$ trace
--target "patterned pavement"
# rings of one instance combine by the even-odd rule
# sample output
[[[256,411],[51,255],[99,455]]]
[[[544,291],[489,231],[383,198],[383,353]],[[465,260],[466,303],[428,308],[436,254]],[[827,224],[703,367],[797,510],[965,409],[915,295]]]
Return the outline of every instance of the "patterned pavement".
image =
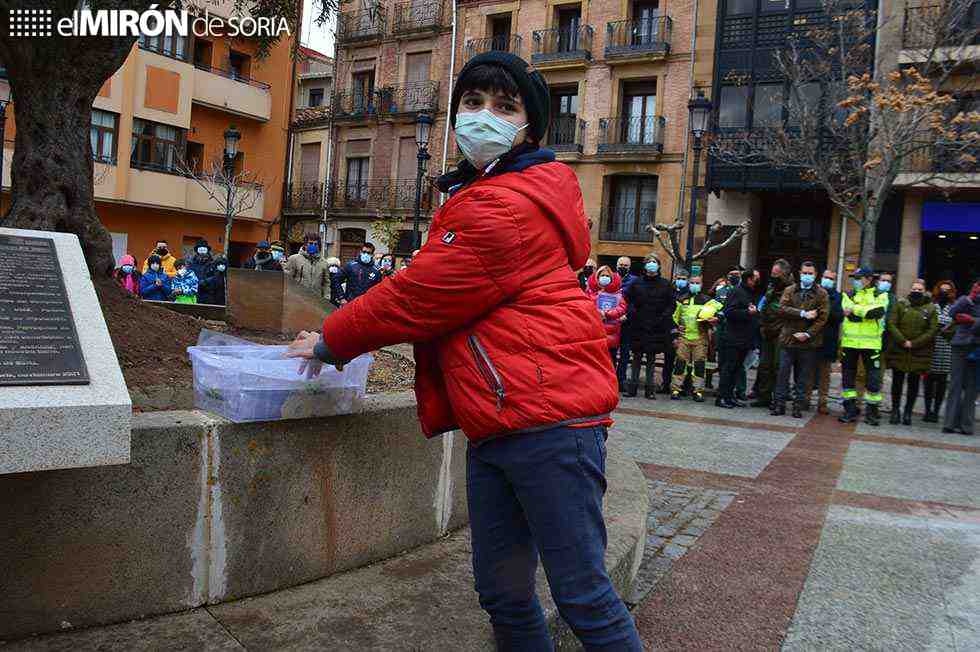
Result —
[[[941,434],[934,424],[864,426],[838,424],[836,416],[772,417],[760,409],[720,410],[706,402],[623,399],[615,427],[625,435],[628,450],[648,476],[652,502],[647,547],[633,595],[627,597],[648,650],[776,649],[803,650],[905,649],[924,650],[980,650],[980,438]]]

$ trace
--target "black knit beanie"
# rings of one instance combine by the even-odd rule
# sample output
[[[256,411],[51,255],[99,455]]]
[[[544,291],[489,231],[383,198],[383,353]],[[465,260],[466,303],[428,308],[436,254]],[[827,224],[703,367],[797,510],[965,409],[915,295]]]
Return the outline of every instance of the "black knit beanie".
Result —
[[[450,115],[451,126],[455,127],[457,111],[461,96],[460,89],[467,74],[474,68],[481,65],[494,65],[502,67],[513,77],[518,86],[529,120],[529,133],[537,142],[541,142],[550,124],[550,97],[546,81],[540,73],[532,69],[528,63],[516,55],[506,52],[492,51],[475,56],[469,60],[458,75],[451,100]]]

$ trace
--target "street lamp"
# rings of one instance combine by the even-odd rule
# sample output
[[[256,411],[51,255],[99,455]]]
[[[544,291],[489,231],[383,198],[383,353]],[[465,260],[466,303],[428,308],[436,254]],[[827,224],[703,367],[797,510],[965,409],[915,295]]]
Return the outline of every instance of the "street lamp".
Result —
[[[692,147],[694,154],[694,164],[692,188],[686,252],[686,266],[690,274],[694,274],[693,265],[694,232],[697,216],[697,210],[700,156],[703,145],[703,137],[707,130],[712,104],[704,95],[703,90],[699,89],[695,97],[688,102],[689,116],[689,126],[693,140]]]
[[[226,219],[224,248],[226,256],[230,250],[231,229],[233,224],[232,183],[234,175],[234,162],[238,152],[238,144],[241,138],[241,132],[232,125],[224,133],[224,145],[223,168],[226,186],[226,196],[225,215]]]
[[[414,228],[413,249],[419,249],[421,245],[421,233],[420,229],[422,186],[427,162],[431,157],[428,151],[429,142],[434,121],[429,113],[421,110],[416,116],[416,142],[418,150],[418,162],[414,219]]]
[[[0,190],[2,190],[2,185],[4,162],[5,134],[6,113],[7,107],[11,99],[11,91],[8,84],[5,94],[6,98],[0,98]],[[3,77],[7,77],[3,68],[4,73]]]

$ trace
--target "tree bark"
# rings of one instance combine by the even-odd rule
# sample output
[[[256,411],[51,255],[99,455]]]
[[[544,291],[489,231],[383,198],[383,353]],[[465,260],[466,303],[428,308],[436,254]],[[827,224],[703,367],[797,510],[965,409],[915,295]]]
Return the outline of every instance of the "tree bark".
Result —
[[[868,219],[868,217],[864,217],[861,223],[861,249],[859,257],[859,263],[860,267],[873,268],[875,255],[876,245],[877,215],[872,219]]]

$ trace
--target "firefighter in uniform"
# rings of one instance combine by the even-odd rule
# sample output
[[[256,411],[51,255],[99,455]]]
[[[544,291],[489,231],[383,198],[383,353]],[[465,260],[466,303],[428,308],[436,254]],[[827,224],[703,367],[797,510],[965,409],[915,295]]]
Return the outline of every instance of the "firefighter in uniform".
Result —
[[[867,375],[865,400],[867,404],[865,422],[876,427],[879,423],[879,406],[882,399],[881,390],[882,378],[881,355],[884,320],[889,301],[887,292],[880,292],[873,286],[874,274],[869,268],[860,268],[851,274],[852,289],[842,297],[842,307],[845,318],[842,325],[841,347],[842,351],[842,393],[844,413],[839,419],[842,423],[853,423],[858,417],[856,382],[858,360],[862,361]]]
[[[718,322],[716,314],[722,308],[721,304],[702,292],[702,277],[694,276],[689,279],[685,294],[678,297],[673,319],[679,330],[678,336],[675,340],[676,352],[671,393],[672,400],[679,400],[686,377],[689,373],[692,377],[692,394],[694,402],[704,402],[703,394],[705,381],[705,368],[711,327]]]

